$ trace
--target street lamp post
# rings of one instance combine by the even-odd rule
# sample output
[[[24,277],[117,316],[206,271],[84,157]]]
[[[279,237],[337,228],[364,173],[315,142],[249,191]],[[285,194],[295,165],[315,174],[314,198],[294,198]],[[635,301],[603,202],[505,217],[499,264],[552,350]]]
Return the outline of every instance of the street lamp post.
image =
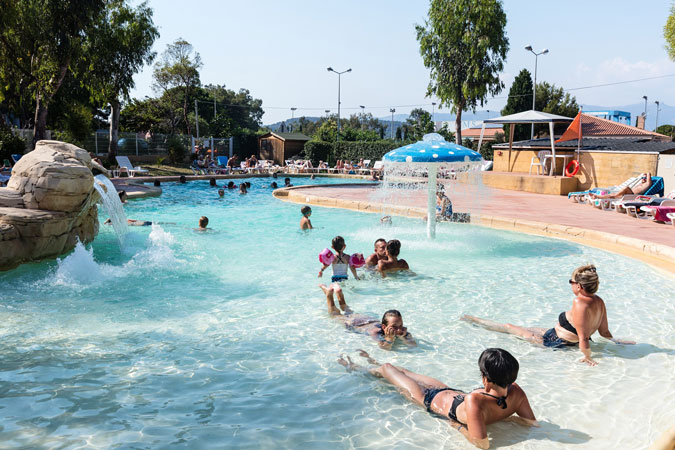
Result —
[[[327,118],[328,118],[330,111],[331,110],[327,109],[325,111]]]
[[[364,129],[364,124],[365,110],[365,106],[363,105],[359,105],[362,111],[361,124],[361,128],[363,132]]]
[[[392,115],[390,125],[390,139],[394,140],[393,139],[393,119],[395,111],[396,111],[395,108],[391,108],[390,111]]]
[[[432,102],[432,121],[434,124],[434,131],[436,130],[435,119],[435,108],[436,102]]]
[[[290,108],[292,112],[292,120],[294,117],[294,113],[297,109],[296,107],[292,107]]]
[[[535,55],[535,70],[534,74],[533,95],[533,100],[532,109],[535,110],[536,90],[537,71],[538,55],[546,54],[550,51],[548,49],[544,49],[538,53],[533,51],[532,47],[533,46],[529,45],[525,47],[525,50],[529,51]],[[534,122],[531,127],[531,140],[534,136]]]
[[[656,117],[655,132],[658,127],[658,122],[660,107],[660,103],[659,101],[655,101],[656,107]]]
[[[645,106],[643,115],[644,121],[644,126],[646,130],[647,109],[648,96],[647,98],[646,94],[643,98],[645,102]]]
[[[337,74],[338,76],[338,108],[337,127],[336,140],[339,141],[340,127],[340,106],[341,104],[340,99],[341,79],[341,75],[352,71],[352,69],[350,68],[344,71],[340,72],[336,71],[331,67],[326,68],[329,72],[333,72]]]

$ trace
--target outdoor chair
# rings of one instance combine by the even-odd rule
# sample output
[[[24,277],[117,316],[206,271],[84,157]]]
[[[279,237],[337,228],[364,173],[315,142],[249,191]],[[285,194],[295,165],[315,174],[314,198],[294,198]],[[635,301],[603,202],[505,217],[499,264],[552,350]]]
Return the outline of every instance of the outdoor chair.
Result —
[[[226,156],[218,156],[217,159],[217,166],[221,169],[221,173],[227,173],[229,172],[229,168],[227,165],[228,161],[228,157]]]
[[[545,157],[551,153],[550,151],[544,150],[539,152],[538,152],[537,156],[532,157],[529,171],[529,175],[531,175],[533,166],[536,170],[536,174],[542,174],[546,173],[545,161],[546,161]]]
[[[359,169],[358,170],[359,173],[364,174],[366,175],[371,173],[372,169],[369,167],[371,160],[364,160],[363,163],[363,167]]]
[[[584,191],[572,192],[568,193],[568,198],[580,203],[590,194],[601,195],[614,192],[618,192],[627,186],[634,186],[640,181],[640,177],[631,177],[619,185],[605,188],[601,188],[599,187]]]
[[[668,213],[667,212],[666,217],[671,220],[670,221],[671,225],[675,226],[675,213]]]
[[[645,217],[653,220],[659,222],[669,222],[670,218],[666,215],[671,214],[675,214],[675,200],[664,200],[660,205],[650,206],[644,206],[640,207],[641,211],[645,212]]]
[[[131,177],[133,177],[138,173],[148,173],[148,170],[144,169],[140,167],[134,167],[127,156],[116,156],[116,160],[120,168],[120,169],[125,168],[128,172]]]
[[[372,172],[374,172],[381,176],[382,173],[384,164],[383,161],[380,160],[375,162],[372,168]]]
[[[20,154],[11,154],[11,158],[14,164],[15,164],[21,159],[22,155]]]
[[[654,176],[655,177],[651,177],[652,184],[642,196],[648,197],[653,196],[657,196],[662,197],[664,192],[663,178]],[[610,210],[616,207],[616,206],[623,198],[621,199],[595,199],[594,201],[590,201],[589,204],[597,208],[605,210]]]
[[[639,207],[644,206],[660,205],[664,201],[669,199],[671,200],[675,199],[675,190],[673,190],[664,197],[660,197],[652,195],[637,195],[633,194],[625,195],[619,200],[614,203],[615,211],[619,213],[626,213],[626,208],[633,206]]]

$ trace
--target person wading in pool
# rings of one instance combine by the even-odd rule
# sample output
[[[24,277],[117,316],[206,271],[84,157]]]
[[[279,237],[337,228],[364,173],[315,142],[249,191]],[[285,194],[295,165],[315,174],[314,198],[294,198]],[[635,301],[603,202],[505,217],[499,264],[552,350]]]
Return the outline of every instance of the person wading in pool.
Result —
[[[394,272],[404,270],[409,270],[409,267],[407,263],[404,259],[397,259],[400,252],[401,244],[399,240],[394,239],[387,242],[386,247],[386,259],[378,261],[377,266],[377,271],[383,274],[384,277],[386,272]]]
[[[334,317],[343,322],[346,328],[351,331],[365,334],[378,342],[379,347],[385,350],[391,350],[396,340],[400,340],[410,347],[418,346],[411,333],[403,325],[403,321],[401,313],[397,310],[392,309],[385,312],[380,322],[377,318],[361,314],[352,313],[343,315],[339,313]],[[328,287],[321,283],[320,288],[327,294]]]
[[[384,238],[380,238],[375,241],[374,246],[374,251],[366,260],[366,267],[373,268],[379,264],[377,262],[387,260],[386,247],[387,242]]]
[[[585,265],[575,269],[569,282],[572,290],[576,296],[570,310],[560,313],[558,320],[554,328],[549,329],[533,327],[529,328],[508,324],[503,324],[467,315],[462,316],[462,320],[477,324],[490,330],[519,336],[531,342],[553,348],[561,348],[578,345],[583,355],[579,361],[594,366],[598,363],[591,358],[591,351],[589,342],[592,334],[598,331],[601,336],[619,344],[635,344],[635,342],[615,339],[609,330],[606,307],[604,301],[596,293],[600,284],[595,265]]]
[[[312,213],[311,207],[310,207],[306,205],[301,208],[301,210],[302,218],[300,222],[300,229],[304,231],[304,230],[308,230],[313,229],[313,227],[311,223],[310,217]]]
[[[529,426],[539,426],[525,393],[521,387],[515,383],[519,369],[518,361],[507,351],[499,348],[488,348],[481,353],[478,363],[481,374],[482,387],[476,389],[469,393],[448,386],[435,378],[415,373],[388,363],[381,365],[362,350],[360,355],[368,359],[368,363],[379,366],[366,371],[374,376],[384,378],[399,389],[402,395],[418,405],[426,407],[428,412],[450,419],[450,425],[464,435],[469,442],[482,449],[490,448],[486,426],[499,421],[510,421]],[[355,370],[366,372],[364,368],[353,363],[349,357],[342,357],[337,361],[350,371]]]
[[[344,312],[351,312],[345,301],[343,290],[339,283],[348,280],[348,275],[347,270],[350,269],[355,279],[359,279],[355,268],[349,264],[350,260],[350,255],[343,252],[346,246],[343,236],[336,236],[332,241],[332,247],[337,253],[331,265],[333,269],[333,274],[330,286],[320,285],[326,294],[328,309],[331,314],[340,314],[340,311],[335,307],[334,300],[334,294],[337,295],[340,307]],[[324,270],[329,266],[324,264],[319,272],[318,277],[322,277]]]

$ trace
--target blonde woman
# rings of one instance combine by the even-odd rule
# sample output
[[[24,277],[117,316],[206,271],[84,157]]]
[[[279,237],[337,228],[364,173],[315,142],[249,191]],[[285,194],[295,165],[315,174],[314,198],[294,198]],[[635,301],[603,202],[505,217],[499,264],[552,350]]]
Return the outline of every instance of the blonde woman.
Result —
[[[575,296],[571,309],[560,313],[558,321],[553,328],[549,329],[534,327],[528,328],[510,324],[503,324],[488,320],[466,315],[461,319],[476,324],[490,330],[519,336],[531,342],[553,348],[561,348],[578,345],[583,355],[579,361],[594,366],[598,363],[591,358],[590,339],[591,335],[597,331],[601,336],[618,344],[635,344],[635,342],[615,339],[609,330],[606,307],[604,301],[596,295],[599,285],[599,279],[595,265],[586,265],[575,269],[569,282],[571,288]]]

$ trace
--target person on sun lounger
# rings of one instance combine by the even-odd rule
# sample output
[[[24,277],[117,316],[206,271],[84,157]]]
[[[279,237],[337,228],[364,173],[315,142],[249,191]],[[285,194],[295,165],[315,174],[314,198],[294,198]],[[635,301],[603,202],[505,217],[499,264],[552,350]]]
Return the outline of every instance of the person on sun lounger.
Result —
[[[395,386],[403,396],[415,403],[426,408],[429,413],[449,419],[449,424],[458,431],[472,444],[482,449],[489,449],[489,443],[486,426],[501,421],[508,421],[527,426],[539,426],[524,390],[515,382],[519,371],[519,363],[508,351],[498,348],[488,348],[481,353],[478,361],[482,386],[470,392],[450,387],[437,379],[416,373],[388,363],[380,364],[364,351],[359,354],[375,367],[367,369],[354,363],[349,356],[342,356],[337,361],[349,371],[360,371],[384,379]]]
[[[602,195],[592,193],[588,194],[590,198],[595,199],[620,198],[626,195],[634,194],[639,195],[643,194],[651,187],[652,183],[652,178],[651,173],[643,173],[641,177],[640,183],[632,188],[627,186],[615,193],[611,193]]]
[[[596,295],[599,285],[599,279],[595,265],[586,265],[575,269],[569,282],[571,288],[576,297],[570,310],[561,313],[554,327],[547,330],[543,328],[530,328],[496,322],[467,315],[462,316],[462,320],[481,326],[489,330],[519,336],[535,344],[542,344],[546,347],[557,349],[572,346],[579,346],[583,356],[579,361],[594,366],[598,363],[591,358],[590,338],[597,330],[601,336],[618,344],[635,344],[635,342],[615,339],[609,330],[606,307],[604,301]]]

